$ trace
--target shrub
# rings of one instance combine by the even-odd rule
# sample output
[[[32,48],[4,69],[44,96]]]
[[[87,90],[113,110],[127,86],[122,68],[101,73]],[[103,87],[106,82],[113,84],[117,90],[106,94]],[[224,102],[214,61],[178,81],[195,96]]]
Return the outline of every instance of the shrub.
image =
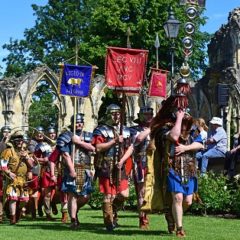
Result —
[[[97,180],[93,182],[94,191],[91,195],[91,197],[88,203],[91,208],[94,209],[101,209],[103,200],[103,196],[101,192],[100,194],[98,180]]]
[[[233,210],[239,217],[240,215],[240,179],[238,174],[238,177],[234,179],[233,186]]]
[[[132,180],[129,180],[129,197],[126,202],[125,204],[126,208],[128,208],[132,210],[133,210],[137,209],[137,198],[134,184]]]
[[[199,185],[198,192],[203,204],[195,203],[193,203],[192,208],[191,208],[193,212],[201,212],[205,214],[209,214],[210,213],[214,214],[219,213],[227,213],[232,212],[234,195],[232,190],[232,186],[229,182],[228,178],[222,175],[223,174],[219,175],[212,172],[209,172],[206,176],[200,177],[199,178]]]
[[[199,183],[198,192],[203,204],[195,202],[192,205],[191,209],[192,213],[203,214],[219,214],[232,213],[236,214],[240,216],[240,178],[234,181],[229,181],[228,177],[211,172],[210,171],[206,177],[199,177],[198,182]],[[94,184],[94,188],[95,190],[92,194],[91,198],[89,202],[90,207],[94,209],[101,209],[103,199],[103,195],[99,191],[98,180]],[[137,210],[137,199],[134,184],[132,180],[129,180],[129,197],[125,203],[125,208],[133,210]]]

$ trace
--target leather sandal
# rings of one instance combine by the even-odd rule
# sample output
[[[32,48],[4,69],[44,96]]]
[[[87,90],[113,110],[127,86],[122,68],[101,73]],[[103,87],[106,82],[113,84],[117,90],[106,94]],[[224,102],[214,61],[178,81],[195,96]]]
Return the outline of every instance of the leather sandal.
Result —
[[[186,234],[185,231],[181,228],[179,229],[177,229],[176,233],[176,237],[183,238],[187,235]]]

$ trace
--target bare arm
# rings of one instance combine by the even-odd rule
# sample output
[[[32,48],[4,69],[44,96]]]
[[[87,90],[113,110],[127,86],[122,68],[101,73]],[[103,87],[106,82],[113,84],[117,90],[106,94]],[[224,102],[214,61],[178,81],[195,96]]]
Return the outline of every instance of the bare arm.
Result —
[[[33,158],[29,157],[26,159],[26,161],[27,167],[32,168],[33,168],[34,164],[34,162]]]
[[[55,175],[55,168],[56,164],[54,162],[50,161],[50,172],[51,180],[55,182],[57,182],[57,179]]]
[[[118,168],[121,168],[122,166],[126,161],[132,154],[134,149],[133,144],[131,144],[128,148],[126,152],[125,152],[123,156],[120,160],[118,164]]]
[[[81,147],[89,151],[95,152],[93,151],[95,151],[95,147],[90,143],[88,143],[84,141],[82,141],[81,137],[76,135],[75,134],[72,138],[73,143],[79,146],[80,147]]]
[[[238,146],[230,150],[231,153],[233,153],[240,149],[240,145],[238,145]]]
[[[198,142],[194,142],[189,145],[183,145],[181,144],[175,147],[175,151],[176,155],[179,155],[185,152],[190,151],[195,151],[200,150],[204,148],[203,144],[202,144]]]
[[[208,138],[210,139],[207,139],[205,143],[208,145],[208,144],[212,144],[216,142],[213,138]]]
[[[54,162],[50,161],[50,175],[53,176],[54,176],[55,172],[55,168],[56,164]]]
[[[179,109],[176,113],[177,118],[176,119],[175,125],[174,126],[169,132],[167,136],[170,140],[174,142],[178,141],[179,137],[181,133],[181,128],[182,120],[184,116],[184,114],[185,114],[183,110]]]
[[[99,152],[104,152],[106,151],[116,144],[124,142],[123,141],[123,137],[124,136],[120,135],[109,141],[104,143],[100,143],[96,144],[96,151]]]
[[[140,132],[136,138],[135,143],[137,144],[142,142],[147,138],[150,133],[150,128],[146,128],[144,131]]]
[[[69,153],[67,152],[63,152],[62,155],[64,163],[66,164],[69,170],[69,172],[70,176],[74,178],[76,177],[76,173],[75,171],[73,162],[71,157]]]
[[[40,162],[38,163],[43,164],[47,162],[48,162],[48,157],[37,157],[37,156],[33,154],[33,158],[35,162]]]

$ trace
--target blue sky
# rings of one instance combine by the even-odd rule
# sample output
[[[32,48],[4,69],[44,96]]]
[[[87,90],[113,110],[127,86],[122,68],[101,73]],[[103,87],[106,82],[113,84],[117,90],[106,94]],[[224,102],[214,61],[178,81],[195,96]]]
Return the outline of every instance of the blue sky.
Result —
[[[23,34],[25,29],[34,26],[35,16],[33,16],[33,12],[30,4],[45,5],[48,1],[46,0],[7,0],[1,1],[0,16],[0,65],[4,65],[1,62],[2,58],[6,56],[7,52],[2,49],[2,45],[9,42],[10,38],[17,39],[23,39]],[[203,30],[212,33],[216,32],[222,24],[226,24],[229,13],[231,11],[235,8],[240,6],[240,0],[206,0],[206,9],[205,14],[208,18],[207,24],[201,29]]]
[[[22,39],[23,37],[24,31],[26,28],[30,28],[34,26],[35,20],[36,19],[34,15],[33,16],[33,11],[31,5],[34,4],[40,5],[44,5],[49,1],[45,0],[3,0],[5,1],[1,1],[0,16],[0,65],[4,65],[2,63],[2,57],[6,57],[7,53],[8,52],[2,49],[2,45],[6,43],[9,43],[10,38],[17,39]]]
[[[229,12],[230,12],[235,8],[239,7],[240,9],[240,0],[206,0],[206,10],[204,15],[208,17],[208,19],[207,24],[201,29],[207,32],[212,33],[216,32],[221,26],[222,24],[226,24],[228,21]]]

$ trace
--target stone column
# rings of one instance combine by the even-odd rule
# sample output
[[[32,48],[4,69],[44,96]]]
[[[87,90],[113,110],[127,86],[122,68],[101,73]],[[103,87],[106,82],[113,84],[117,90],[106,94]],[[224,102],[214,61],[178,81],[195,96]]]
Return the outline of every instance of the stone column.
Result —
[[[15,88],[6,86],[5,88],[4,86],[4,96],[5,108],[2,113],[4,116],[5,121],[5,125],[11,125],[12,121],[12,117],[14,113],[13,106],[15,94],[16,93]]]

